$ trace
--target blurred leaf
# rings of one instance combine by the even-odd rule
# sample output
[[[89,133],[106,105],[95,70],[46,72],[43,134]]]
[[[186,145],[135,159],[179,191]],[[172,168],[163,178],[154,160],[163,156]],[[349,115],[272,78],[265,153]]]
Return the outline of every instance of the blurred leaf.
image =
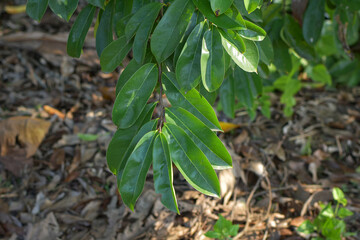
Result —
[[[79,139],[83,140],[84,141],[94,141],[98,139],[99,135],[95,134],[88,134],[78,133],[77,135]]]
[[[48,0],[28,0],[27,2],[26,9],[26,13],[32,18],[38,21],[40,21],[45,13],[48,6]]]
[[[321,35],[321,32],[325,18],[325,0],[310,0],[305,13],[304,16],[303,24],[302,29],[303,35],[305,40],[308,44],[313,45],[318,41]]]
[[[113,40],[113,19],[115,8],[115,0],[110,0],[107,5],[106,4],[105,10],[101,16],[96,36],[96,47],[97,53],[99,57],[101,56],[103,51]]]
[[[93,20],[96,8],[95,7],[91,5],[87,5],[86,7],[82,9],[75,21],[70,31],[67,44],[67,54],[73,57],[79,58],[81,54],[83,45],[84,45],[85,38]]]
[[[53,12],[63,19],[67,21],[69,21],[69,20],[75,11],[78,5],[78,1],[80,0],[49,0],[49,6]]]
[[[347,204],[347,199],[346,199],[344,194],[342,190],[340,188],[334,187],[336,188],[333,188],[332,192],[334,200],[338,201],[340,203],[344,205],[342,206],[346,206]]]
[[[228,10],[232,4],[233,2],[233,0],[210,0],[211,7],[216,16],[218,16],[222,14]]]

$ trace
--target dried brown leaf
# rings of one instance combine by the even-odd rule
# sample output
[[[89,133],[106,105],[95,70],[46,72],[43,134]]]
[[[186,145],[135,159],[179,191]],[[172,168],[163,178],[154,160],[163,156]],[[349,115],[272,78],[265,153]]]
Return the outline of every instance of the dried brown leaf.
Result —
[[[49,121],[27,117],[21,116],[13,117],[0,122],[0,134],[1,156],[7,155],[9,148],[15,146],[17,140],[25,146],[26,152],[26,158],[33,156],[47,133],[51,125]]]

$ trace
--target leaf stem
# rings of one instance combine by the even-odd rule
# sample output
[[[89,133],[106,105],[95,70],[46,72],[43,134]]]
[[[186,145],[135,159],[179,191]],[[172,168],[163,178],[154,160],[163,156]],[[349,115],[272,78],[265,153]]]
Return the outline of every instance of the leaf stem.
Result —
[[[162,96],[163,94],[162,77],[162,67],[161,63],[158,63],[158,72],[159,72],[158,76],[159,90],[160,88],[159,98],[160,116],[160,120],[158,126],[159,131],[161,132],[165,121],[165,108]]]

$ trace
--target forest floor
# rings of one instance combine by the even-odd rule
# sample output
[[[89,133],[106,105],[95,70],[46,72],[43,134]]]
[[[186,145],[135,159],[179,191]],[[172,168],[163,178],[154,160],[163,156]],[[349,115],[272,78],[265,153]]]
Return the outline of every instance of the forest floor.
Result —
[[[114,89],[120,70],[111,74],[104,74],[100,70],[91,31],[86,42],[83,56],[76,61],[66,55],[66,39],[70,27],[48,11],[40,25],[33,21],[24,14],[9,15],[3,12],[4,4],[0,3],[0,209],[0,239],[120,239],[208,239],[203,235],[211,229],[220,214],[240,227],[240,231],[247,226],[241,239],[303,239],[295,230],[305,219],[314,219],[319,212],[319,202],[332,202],[331,188],[339,187],[345,192],[349,209],[356,214],[346,219],[348,232],[356,232],[360,227],[360,88],[344,89],[304,89],[298,94],[294,115],[290,118],[284,118],[277,93],[272,95],[271,120],[259,114],[254,121],[250,121],[245,111],[238,111],[235,119],[228,119],[218,112],[221,121],[237,124],[235,129],[218,135],[226,144],[233,158],[234,169],[218,172],[222,190],[222,199],[204,196],[189,186],[175,168],[174,184],[181,214],[177,215],[164,209],[153,187],[152,171],[150,169],[144,191],[137,203],[135,212],[131,212],[122,202],[117,190],[115,177],[108,171],[106,161],[106,149],[116,129],[111,120],[112,105],[115,97]],[[360,239],[359,234],[348,239]],[[267,174],[263,178],[264,168]]]

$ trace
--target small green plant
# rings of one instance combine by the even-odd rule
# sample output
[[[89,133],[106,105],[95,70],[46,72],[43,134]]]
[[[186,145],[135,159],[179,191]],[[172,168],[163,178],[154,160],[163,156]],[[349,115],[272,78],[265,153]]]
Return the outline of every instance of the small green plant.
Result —
[[[308,235],[313,234],[318,236],[315,237],[311,239],[313,240],[325,239],[330,240],[339,240],[345,237],[354,235],[354,233],[348,232],[346,230],[346,223],[343,219],[354,214],[344,206],[348,205],[347,204],[347,200],[342,190],[338,188],[334,188],[332,192],[334,200],[336,201],[336,206],[337,207],[333,208],[330,202],[326,205],[320,204],[321,209],[320,214],[315,218],[313,222],[306,220],[298,227],[297,231],[304,234]],[[339,207],[342,205],[343,207]]]
[[[238,232],[239,226],[238,224],[234,225],[233,225],[231,221],[227,220],[221,215],[219,215],[219,218],[215,224],[213,228],[213,231],[208,231],[205,235],[205,236],[211,238],[224,240],[231,239],[233,239],[229,236],[236,236],[236,235]]]

